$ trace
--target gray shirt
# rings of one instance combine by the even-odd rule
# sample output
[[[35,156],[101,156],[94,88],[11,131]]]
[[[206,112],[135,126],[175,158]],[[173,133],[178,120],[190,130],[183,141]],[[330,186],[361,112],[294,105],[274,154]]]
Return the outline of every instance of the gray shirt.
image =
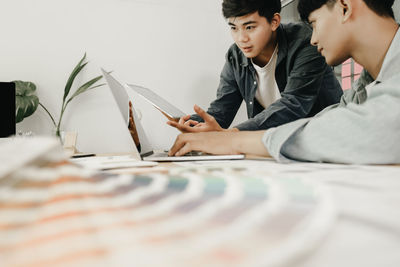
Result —
[[[368,164],[387,164],[400,163],[400,35],[398,31],[385,57],[380,73],[375,81],[365,70],[353,88],[345,92],[339,104],[328,107],[313,118],[301,119],[266,131],[263,137],[264,144],[271,155],[277,160],[282,162],[291,160],[321,162]]]

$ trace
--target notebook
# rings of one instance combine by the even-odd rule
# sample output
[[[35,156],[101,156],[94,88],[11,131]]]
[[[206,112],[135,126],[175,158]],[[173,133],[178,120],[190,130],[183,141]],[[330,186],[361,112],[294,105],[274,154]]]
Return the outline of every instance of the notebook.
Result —
[[[140,143],[140,150],[142,159],[148,161],[192,161],[215,160],[233,160],[244,159],[244,155],[214,155],[204,154],[200,152],[194,152],[190,154],[186,154],[185,156],[168,156],[168,151],[154,151],[152,146],[147,137],[145,130],[136,114],[137,114],[134,109],[135,103],[133,103],[133,117],[138,134]],[[103,74],[121,113],[121,115],[124,119],[124,121],[129,122],[129,97],[126,91],[125,86],[128,90],[128,88],[133,89],[131,86],[122,84],[114,78],[111,74],[107,73],[104,69],[101,69]],[[163,100],[163,104],[168,103],[167,101]],[[126,130],[129,131],[127,123],[126,128]],[[180,113],[176,113],[177,116]],[[183,116],[185,114],[182,112]],[[128,116],[128,119],[125,117]],[[174,113],[170,113],[171,115]],[[168,105],[172,106],[171,104]]]

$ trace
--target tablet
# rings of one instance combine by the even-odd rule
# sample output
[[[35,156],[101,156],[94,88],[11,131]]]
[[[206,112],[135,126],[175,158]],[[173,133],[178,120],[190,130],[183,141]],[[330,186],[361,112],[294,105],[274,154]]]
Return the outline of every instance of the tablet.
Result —
[[[173,119],[178,119],[186,115],[186,114],[164,99],[151,90],[137,85],[128,84],[129,89],[130,88],[143,97],[159,110],[169,117]]]

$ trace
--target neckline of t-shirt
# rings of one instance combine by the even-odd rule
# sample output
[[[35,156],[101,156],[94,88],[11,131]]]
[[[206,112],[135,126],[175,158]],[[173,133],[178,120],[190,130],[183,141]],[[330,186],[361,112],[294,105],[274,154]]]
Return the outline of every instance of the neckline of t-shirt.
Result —
[[[273,61],[276,61],[278,52],[278,44],[277,44],[271,57],[269,61],[265,66],[261,67],[254,63],[252,58],[251,61],[251,62],[256,70],[258,71],[265,72],[268,70],[271,65]]]

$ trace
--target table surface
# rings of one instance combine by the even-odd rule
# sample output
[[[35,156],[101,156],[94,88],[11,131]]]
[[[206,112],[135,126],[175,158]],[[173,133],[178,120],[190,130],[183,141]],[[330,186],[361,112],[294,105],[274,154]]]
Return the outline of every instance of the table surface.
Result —
[[[0,181],[0,260],[7,266],[77,266],[108,266],[112,265],[159,266],[192,266],[251,266],[263,251],[280,266],[400,266],[400,168],[392,166],[363,166],[301,163],[295,164],[280,164],[268,159],[263,159],[252,160],[217,162],[163,163],[156,167],[115,171],[111,173],[98,173],[66,164],[23,168],[9,177]],[[235,233],[235,220],[225,221],[221,229],[210,223],[211,213],[222,213],[235,200],[238,206],[255,202],[255,195],[259,200],[264,196],[279,207],[269,216],[261,211],[251,213],[249,208],[237,211],[237,217],[261,222],[260,215],[265,216],[257,236],[255,228],[242,219],[240,231]],[[200,193],[213,203],[206,209],[198,208],[206,205],[197,203],[196,212],[189,212],[194,204],[188,200]],[[207,244],[213,244],[211,232],[229,241],[221,244],[209,251],[202,251]],[[166,211],[178,202],[186,203],[179,217]],[[167,184],[176,186],[171,192],[184,194],[159,200],[165,197]],[[134,202],[150,192],[154,192],[145,200],[147,208],[140,207]],[[288,226],[292,234],[273,234],[272,229],[277,233]],[[186,246],[203,253],[201,258],[190,253]],[[226,185],[219,201],[216,195],[221,185]],[[286,190],[274,196],[272,188]],[[287,259],[283,261],[281,254],[286,251]],[[261,181],[267,186],[264,193],[260,191],[263,187]],[[169,233],[170,242],[161,233]],[[264,266],[274,266],[270,259]],[[278,250],[267,246],[272,242]],[[246,189],[249,193],[248,198],[244,197]],[[165,215],[155,218],[156,213]],[[299,220],[300,215],[308,220]],[[280,199],[283,194],[287,200]],[[301,232],[308,234],[302,237]]]

